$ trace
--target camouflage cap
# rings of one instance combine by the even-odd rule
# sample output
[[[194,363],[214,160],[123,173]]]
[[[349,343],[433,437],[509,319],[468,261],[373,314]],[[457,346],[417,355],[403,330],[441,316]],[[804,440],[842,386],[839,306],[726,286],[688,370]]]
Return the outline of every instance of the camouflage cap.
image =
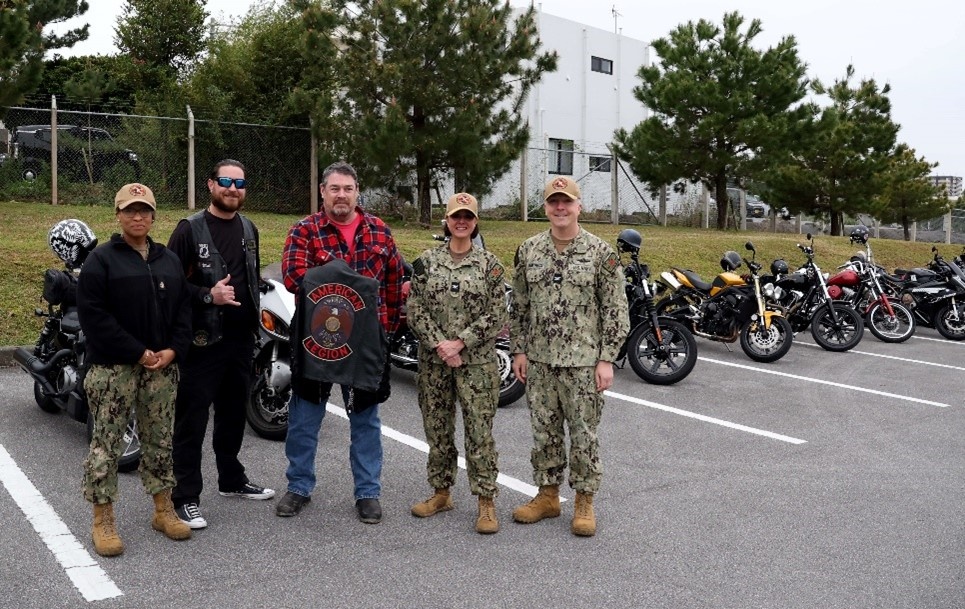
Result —
[[[127,184],[120,188],[115,197],[115,210],[119,211],[124,209],[135,202],[140,202],[149,206],[152,210],[156,210],[156,205],[155,198],[151,189],[144,185],[139,183]]]
[[[565,176],[559,176],[548,181],[544,189],[543,196],[545,202],[552,194],[561,193],[567,195],[570,199],[577,200],[581,199],[581,194],[579,185],[569,177]]]
[[[446,210],[446,218],[458,211],[464,210],[468,211],[478,218],[478,204],[476,198],[467,193],[457,193],[449,198]]]

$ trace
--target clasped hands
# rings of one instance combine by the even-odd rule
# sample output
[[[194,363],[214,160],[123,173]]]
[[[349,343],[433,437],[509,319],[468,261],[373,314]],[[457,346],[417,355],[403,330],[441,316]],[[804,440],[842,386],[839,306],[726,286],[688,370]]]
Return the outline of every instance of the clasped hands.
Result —
[[[173,349],[165,349],[155,352],[147,348],[137,363],[141,365],[146,369],[154,371],[162,369],[168,366],[174,360],[176,355]]]
[[[465,347],[465,343],[459,338],[454,340],[445,340],[439,343],[436,347],[436,354],[449,366],[455,368],[461,366],[463,363],[460,353]]]

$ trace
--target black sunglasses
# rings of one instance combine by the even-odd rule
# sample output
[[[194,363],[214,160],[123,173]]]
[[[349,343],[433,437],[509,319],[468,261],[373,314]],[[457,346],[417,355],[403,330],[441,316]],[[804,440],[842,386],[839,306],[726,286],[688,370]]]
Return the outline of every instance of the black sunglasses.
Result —
[[[246,185],[246,179],[242,178],[218,177],[215,180],[219,186],[225,188],[229,188],[233,183],[237,189],[244,189]]]

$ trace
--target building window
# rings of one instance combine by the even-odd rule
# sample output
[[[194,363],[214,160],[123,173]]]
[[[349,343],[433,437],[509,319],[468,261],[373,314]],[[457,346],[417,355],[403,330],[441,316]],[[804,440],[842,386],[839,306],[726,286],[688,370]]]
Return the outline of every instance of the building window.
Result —
[[[555,139],[549,138],[549,145],[548,172],[554,174],[573,175],[573,158],[574,142],[570,140]]]
[[[613,74],[613,61],[595,56],[591,56],[591,71],[607,74]]]
[[[590,171],[607,172],[608,174],[611,170],[611,158],[604,156],[590,156],[589,159]]]

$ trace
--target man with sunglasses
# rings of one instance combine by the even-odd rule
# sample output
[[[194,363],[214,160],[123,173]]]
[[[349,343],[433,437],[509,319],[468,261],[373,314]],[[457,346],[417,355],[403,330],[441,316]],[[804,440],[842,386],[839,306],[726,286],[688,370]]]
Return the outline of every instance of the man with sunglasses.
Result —
[[[225,159],[215,165],[207,181],[210,197],[209,208],[180,221],[169,239],[168,247],[178,255],[189,283],[193,313],[193,341],[186,361],[182,367],[176,406],[173,445],[174,472],[177,482],[172,498],[178,516],[193,529],[205,528],[207,524],[200,511],[200,497],[203,487],[201,467],[203,445],[211,405],[214,409],[212,442],[218,473],[219,492],[222,496],[261,500],[272,499],[274,491],[251,483],[239,458],[246,423],[244,409],[251,383],[251,370],[258,319],[260,264],[258,231],[252,222],[240,213],[246,194],[245,168],[238,160]]]

